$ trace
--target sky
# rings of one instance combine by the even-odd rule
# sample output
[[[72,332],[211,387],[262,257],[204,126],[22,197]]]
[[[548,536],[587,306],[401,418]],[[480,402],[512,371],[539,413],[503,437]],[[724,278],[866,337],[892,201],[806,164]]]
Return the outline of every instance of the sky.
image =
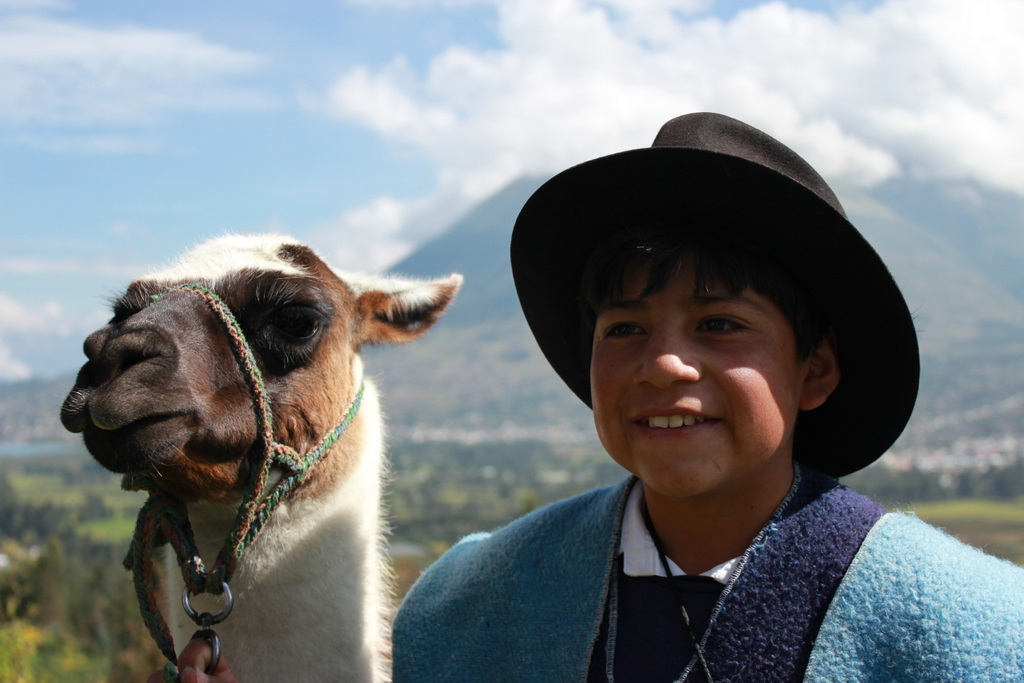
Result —
[[[130,0],[0,0],[0,382],[70,373],[82,362],[81,339],[107,319],[107,300],[130,281],[206,238],[229,232],[284,232],[306,241],[340,269],[384,270],[479,202],[523,174],[549,174],[596,156],[648,145],[662,122],[690,111],[718,111],[751,123],[789,144],[829,179],[867,188],[900,177],[966,181],[1024,196],[1024,3],[1020,0],[775,0],[288,0],[177,0],[173,3]]]

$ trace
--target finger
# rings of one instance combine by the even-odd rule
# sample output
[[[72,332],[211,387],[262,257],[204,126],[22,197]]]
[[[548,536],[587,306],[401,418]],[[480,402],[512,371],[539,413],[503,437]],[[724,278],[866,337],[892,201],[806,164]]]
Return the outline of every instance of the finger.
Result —
[[[162,670],[157,670],[150,675],[146,680],[146,683],[163,683]]]
[[[180,671],[180,676],[181,683],[240,683],[234,674],[223,661],[220,664],[212,675],[205,674],[202,670],[188,667]]]
[[[187,668],[192,668],[203,672],[211,659],[212,655],[212,648],[207,640],[200,638],[195,638],[189,642],[178,656],[177,661],[179,671],[183,671]]]
[[[204,672],[212,656],[212,648],[206,640],[201,638],[196,638],[189,642],[178,658],[178,664],[182,683],[239,683],[229,666],[223,654],[218,665],[211,675],[207,676]]]

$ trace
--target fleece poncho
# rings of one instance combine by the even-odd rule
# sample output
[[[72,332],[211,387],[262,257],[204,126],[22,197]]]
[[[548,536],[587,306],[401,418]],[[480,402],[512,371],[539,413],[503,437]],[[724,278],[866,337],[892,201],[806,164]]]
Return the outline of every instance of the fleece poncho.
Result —
[[[702,643],[714,681],[987,681],[1024,680],[1024,569],[975,551],[908,515],[890,514],[821,473],[799,467],[793,489],[745,554],[714,609]],[[394,628],[394,681],[585,681],[606,608],[609,614],[607,660],[608,681],[613,680],[615,629],[614,575],[623,507],[633,479],[540,509],[496,532],[467,537],[430,568],[410,592],[396,617]],[[703,681],[703,675],[691,659],[678,680]]]

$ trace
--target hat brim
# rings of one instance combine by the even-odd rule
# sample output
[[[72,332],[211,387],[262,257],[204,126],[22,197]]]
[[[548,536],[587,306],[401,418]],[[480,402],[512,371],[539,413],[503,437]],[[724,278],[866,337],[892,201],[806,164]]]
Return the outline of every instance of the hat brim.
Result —
[[[578,300],[580,281],[589,256],[604,240],[621,229],[659,223],[679,226],[681,230],[712,231],[718,236],[754,245],[788,273],[824,307],[838,340],[841,375],[839,386],[822,407],[799,414],[793,453],[799,462],[837,477],[859,470],[879,458],[901,434],[913,410],[919,382],[919,355],[913,321],[902,294],[880,257],[843,215],[804,186],[765,166],[737,157],[701,149],[654,147],[627,151],[589,161],[562,172],[540,187],[522,208],[514,228],[511,245],[513,277],[525,316],[546,358],[572,391],[587,404],[591,405],[589,374],[581,353],[581,322]]]

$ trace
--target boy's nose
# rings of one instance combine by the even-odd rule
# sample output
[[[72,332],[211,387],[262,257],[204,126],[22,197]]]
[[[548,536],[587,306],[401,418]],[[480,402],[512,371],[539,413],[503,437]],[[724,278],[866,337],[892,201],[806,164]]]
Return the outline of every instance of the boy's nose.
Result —
[[[678,381],[695,382],[701,378],[701,365],[695,354],[684,344],[674,341],[661,341],[652,339],[646,356],[636,376],[637,383],[649,383],[661,388],[665,388]]]

